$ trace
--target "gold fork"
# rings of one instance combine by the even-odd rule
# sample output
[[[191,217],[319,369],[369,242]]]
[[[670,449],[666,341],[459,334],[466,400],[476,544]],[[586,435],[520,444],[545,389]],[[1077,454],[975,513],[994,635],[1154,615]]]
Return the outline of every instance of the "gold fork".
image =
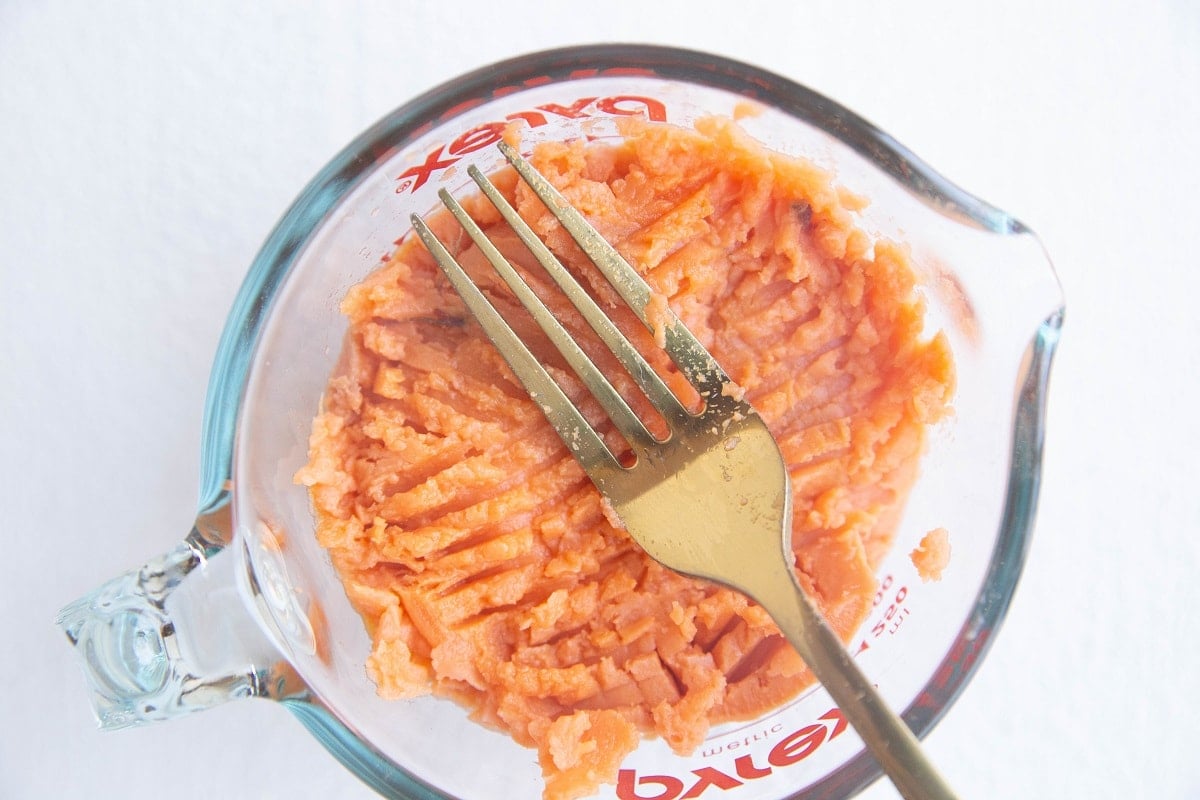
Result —
[[[423,220],[412,214],[414,229],[486,333],[633,538],[653,558],[675,571],[720,583],[741,592],[764,608],[833,698],[903,796],[909,800],[953,798],[954,794],[923,754],[915,736],[882,699],[804,593],[796,579],[790,547],[791,489],[785,462],[765,423],[703,346],[669,310],[647,312],[652,290],[626,261],[543,176],[506,143],[499,144],[501,152],[648,329],[662,331],[665,350],[699,394],[704,407],[690,412],[487,178],[475,166],[467,170],[487,198],[632,377],[667,424],[669,436],[655,436],[455,199],[443,188],[441,200],[597,400],[631,448],[635,463],[622,464]]]

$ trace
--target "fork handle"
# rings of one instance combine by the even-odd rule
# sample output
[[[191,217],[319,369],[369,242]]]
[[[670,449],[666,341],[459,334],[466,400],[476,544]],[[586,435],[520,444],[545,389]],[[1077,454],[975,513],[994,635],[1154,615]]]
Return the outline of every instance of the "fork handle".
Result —
[[[772,582],[760,581],[753,597],[773,618],[785,636],[822,684],[901,794],[907,800],[956,800],[957,796],[926,757],[916,737],[896,712],[892,710],[856,664],[845,647],[801,588],[791,570],[784,567]]]

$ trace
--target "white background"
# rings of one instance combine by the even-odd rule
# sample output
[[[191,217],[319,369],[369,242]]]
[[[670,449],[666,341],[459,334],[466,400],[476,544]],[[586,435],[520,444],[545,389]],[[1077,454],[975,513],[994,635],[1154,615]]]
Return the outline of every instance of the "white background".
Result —
[[[1200,798],[1200,644],[1200,493],[1198,485],[1200,201],[1200,4],[1187,0],[1126,2],[704,2],[505,3],[325,2],[72,3],[0,0],[0,493],[0,631],[0,798],[366,798],[371,795],[275,704],[244,701],[162,726],[101,735],[94,730],[74,656],[51,622],[60,605],[175,543],[188,528],[194,507],[203,394],[223,319],[257,247],[299,189],[343,145],[389,109],[458,73],[522,52],[571,43],[637,40],[703,49],[759,64],[834,97],[887,130],[952,180],[1019,217],[1039,232],[1061,275],[1069,310],[1052,383],[1043,497],[1029,562],[1007,621],[974,682],[928,740],[929,751],[964,798]],[[882,782],[862,795],[873,800],[897,796]]]

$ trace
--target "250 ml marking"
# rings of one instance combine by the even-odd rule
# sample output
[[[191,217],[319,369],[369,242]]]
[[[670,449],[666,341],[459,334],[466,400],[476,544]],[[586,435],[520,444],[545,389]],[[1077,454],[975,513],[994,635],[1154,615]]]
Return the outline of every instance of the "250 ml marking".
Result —
[[[881,583],[875,598],[874,605],[877,609],[882,603],[890,601],[881,618],[871,629],[872,637],[878,638],[885,634],[893,636],[910,613],[910,609],[904,603],[908,595],[907,586],[902,585],[894,593],[890,591],[894,581],[893,576],[888,574]]]
[[[909,593],[906,584],[895,588],[895,578],[890,573],[882,579],[873,602],[873,610],[886,605],[882,613],[876,620],[870,629],[869,636],[861,640],[855,654],[860,654],[871,646],[872,642],[882,637],[896,634],[904,622],[911,614],[911,610],[906,603]]]

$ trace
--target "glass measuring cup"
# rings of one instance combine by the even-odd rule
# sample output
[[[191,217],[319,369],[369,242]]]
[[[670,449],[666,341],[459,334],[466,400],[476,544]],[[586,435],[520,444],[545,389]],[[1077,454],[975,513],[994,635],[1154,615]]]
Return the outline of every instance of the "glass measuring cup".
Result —
[[[935,436],[891,554],[882,563],[876,608],[850,644],[864,669],[919,734],[931,726],[965,684],[1003,614],[1018,575],[1038,489],[1042,415],[1049,364],[1061,319],[1060,290],[1038,241],[1019,222],[950,185],[885,135],[830,101],[778,76],[712,56],[662,48],[614,46],[567,49],[518,58],[462,77],[399,108],[352,143],[310,183],[264,244],[234,305],[217,355],[206,413],[200,513],[182,545],[64,609],[61,623],[82,654],[102,725],[111,728],[169,718],[239,696],[282,701],[340,760],[380,792],[395,797],[525,797],[541,793],[535,759],[504,736],[477,726],[450,702],[429,698],[398,703],[379,700],[363,669],[370,642],[315,538],[307,494],[291,478],[305,461],[309,428],[346,331],[337,304],[346,290],[373,269],[408,229],[407,215],[432,209],[439,187],[457,193],[467,185],[468,163],[489,172],[500,164],[492,145],[510,123],[520,125],[525,143],[550,138],[615,135],[614,119],[631,114],[683,125],[708,114],[741,115],[749,99],[757,106],[741,125],[770,148],[808,158],[835,171],[838,182],[873,200],[860,221],[869,232],[908,241],[922,273],[931,329],[945,330],[954,349],[959,381],[955,419]],[[673,798],[720,785],[736,798],[847,797],[879,774],[822,690],[817,688],[759,720],[715,728],[699,751],[685,758],[650,740],[629,757],[608,796]],[[952,531],[955,554],[943,582],[923,585],[906,557],[924,531],[940,525]],[[461,770],[462,754],[470,752],[474,769]]]

